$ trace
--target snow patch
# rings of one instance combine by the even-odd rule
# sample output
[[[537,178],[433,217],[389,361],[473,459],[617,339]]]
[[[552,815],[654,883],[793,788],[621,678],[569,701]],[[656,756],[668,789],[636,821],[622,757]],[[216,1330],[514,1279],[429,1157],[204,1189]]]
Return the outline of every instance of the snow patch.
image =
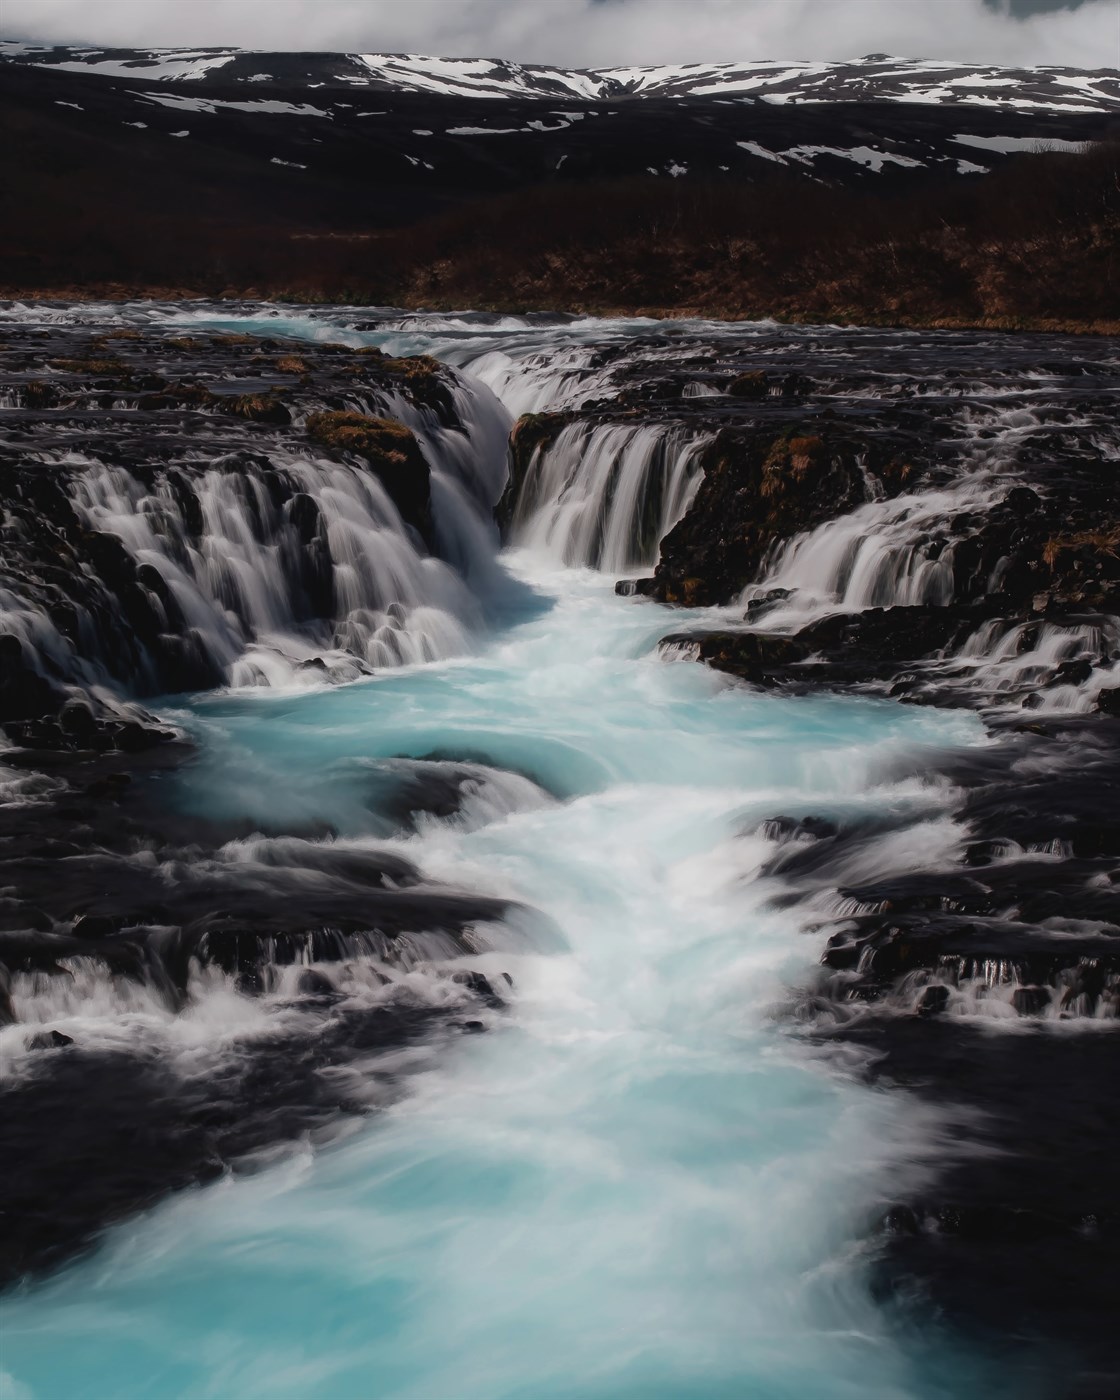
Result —
[[[466,126],[446,129],[445,134],[452,136],[472,136],[498,134],[517,134],[522,128],[495,128]]]
[[[783,165],[788,164],[782,156],[763,147],[757,143],[750,141],[737,141],[736,145],[754,155]]]
[[[1081,152],[1088,143],[1051,138],[1017,137],[1001,136],[989,137],[966,134],[957,134],[952,139],[958,143],[984,150],[988,150],[1003,154],[1027,151],[1034,152],[1043,151]]]
[[[213,114],[219,110],[233,110],[264,114],[280,114],[332,118],[331,112],[310,105],[265,99],[238,101],[200,98],[178,94],[162,94],[133,91],[133,95],[143,100],[179,110]]]
[[[910,168],[920,167],[925,163],[914,158],[863,146],[852,148],[841,148],[812,145],[800,145],[786,150],[783,154],[803,163],[810,163],[819,155],[829,155],[854,161],[877,173],[888,163]]]

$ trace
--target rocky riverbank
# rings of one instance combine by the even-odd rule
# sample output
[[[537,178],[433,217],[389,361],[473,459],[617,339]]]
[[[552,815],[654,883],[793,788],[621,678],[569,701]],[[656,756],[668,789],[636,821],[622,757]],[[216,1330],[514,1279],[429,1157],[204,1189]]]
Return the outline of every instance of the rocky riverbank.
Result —
[[[751,687],[797,696],[828,689],[980,710],[989,728],[989,747],[913,776],[952,787],[958,798],[952,824],[940,830],[915,817],[903,842],[927,844],[927,857],[893,863],[880,823],[833,819],[828,813],[776,814],[764,832],[781,844],[766,872],[783,907],[802,909],[805,929],[828,936],[819,978],[796,1009],[812,1036],[860,1045],[877,1082],[903,1084],[961,1113],[957,1159],[920,1199],[901,1199],[886,1213],[879,1276],[885,1295],[926,1317],[932,1308],[977,1337],[999,1336],[1049,1376],[1064,1375],[1062,1395],[1107,1395],[1116,1381],[1106,1321],[1118,1302],[1109,1258],[1120,1229],[1112,1185],[1120,1142],[1105,1104],[1120,1057],[1116,1029],[1120,1012],[1120,489],[1116,474],[1116,362],[1066,340],[1003,341],[983,368],[964,339],[908,340],[891,366],[823,344],[803,356],[713,353],[679,365],[628,364],[615,375],[616,396],[559,415],[524,418],[515,430],[505,520],[515,525],[519,502],[573,432],[617,420],[706,435],[691,502],[661,543],[653,576],[622,581],[620,591],[718,612],[663,639],[666,656],[698,659]]]
[[[241,335],[6,326],[0,336],[0,502],[0,890],[0,1027],[15,1036],[5,1043],[2,1285],[64,1260],[109,1223],[178,1189],[215,1178],[279,1143],[337,1133],[396,1094],[397,1069],[354,1076],[350,1066],[461,1030],[479,1031],[503,1004],[502,983],[458,964],[481,947],[474,929],[503,922],[510,903],[433,883],[407,859],[331,843],[327,829],[207,821],[175,810],[165,795],[196,757],[188,736],[143,709],[145,699],[224,685],[238,665],[244,681],[349,679],[439,643],[414,622],[415,606],[462,601],[435,537],[431,443],[443,430],[465,439],[453,377],[431,360],[325,346],[302,352],[285,343]],[[371,816],[387,834],[410,830],[422,812],[447,818],[498,776],[474,764],[435,759],[387,763],[370,772]],[[212,1045],[185,1076],[174,1049],[200,1004],[223,987],[269,1003],[268,1019],[232,1059]],[[116,1044],[48,1028],[51,1021],[113,1005],[139,1029]]]

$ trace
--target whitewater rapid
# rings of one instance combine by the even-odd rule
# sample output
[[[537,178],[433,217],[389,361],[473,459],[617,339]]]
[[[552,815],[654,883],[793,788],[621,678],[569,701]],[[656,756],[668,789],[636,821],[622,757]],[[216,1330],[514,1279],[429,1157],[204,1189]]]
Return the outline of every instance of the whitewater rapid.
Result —
[[[922,1172],[944,1128],[913,1102],[867,1089],[827,1066],[778,1022],[820,951],[755,878],[772,843],[757,831],[765,817],[892,809],[925,815],[908,837],[915,867],[946,824],[950,793],[890,776],[893,757],[981,739],[971,717],[838,698],[789,700],[747,694],[698,667],[663,663],[651,651],[664,622],[656,605],[613,597],[610,581],[588,571],[546,572],[520,561],[543,606],[476,656],[308,694],[201,697],[186,718],[203,746],[180,800],[293,823],[331,814],[346,839],[372,841],[360,802],[371,759],[444,750],[522,772],[561,801],[524,786],[520,809],[434,822],[388,844],[440,880],[522,899],[542,914],[556,937],[478,955],[479,969],[513,976],[513,1009],[433,1063],[398,1065],[409,1091],[342,1146],[284,1152],[274,1164],[184,1196],[115,1229],[95,1255],[6,1303],[4,1359],[9,1396],[41,1400],[119,1397],[409,1397],[414,1400],[500,1400],[504,1397],[924,1396],[973,1394],[970,1366],[906,1344],[865,1287],[866,1234],[882,1204]]]
[[[475,1034],[369,1053],[332,1070],[369,1115],[272,1150],[216,1184],[188,1191],[111,1229],[91,1254],[4,1299],[1,1400],[366,1400],[959,1400],[1017,1394],[1016,1381],[926,1319],[920,1329],[873,1294],[871,1264],[883,1211],[912,1194],[951,1150],[958,1126],[914,1097],[869,1088],[859,1052],[798,1029],[835,907],[835,889],[796,910],[765,871],[780,839],[773,818],[880,819],[887,834],[855,849],[843,878],[855,885],[921,870],[964,846],[957,793],[933,774],[945,753],[988,743],[978,716],[866,698],[757,694],[657,651],[668,628],[723,626],[727,610],[675,610],[614,594],[614,574],[649,569],[658,543],[634,529],[644,518],[664,533],[688,506],[704,438],[577,426],[541,468],[541,498],[514,521],[516,549],[494,559],[483,516],[499,490],[496,444],[513,413],[576,405],[605,392],[610,377],[591,344],[631,337],[634,326],[457,326],[451,318],[401,318],[395,329],[358,329],[309,315],[216,318],[213,312],[162,314],[162,320],[435,353],[466,372],[461,434],[413,422],[439,466],[445,520],[468,521],[436,565],[348,469],[298,466],[353,556],[391,544],[412,610],[398,618],[395,665],[340,685],[298,669],[299,646],[337,646],[382,667],[387,613],[378,580],[346,602],[361,636],[294,637],[282,579],[231,615],[225,689],[155,706],[196,740],[197,758],[164,780],[168,804],[195,818],[304,834],[303,842],[404,858],[434,885],[512,901],[517,913],[473,934],[473,957],[422,939],[404,947],[396,991],[447,998],[449,969],[480,971],[508,995],[509,1007],[472,1011]],[[127,1002],[56,985],[24,995],[24,1022],[70,1034],[85,1047],[138,1045],[197,1088],[265,1047],[292,980],[253,999],[216,971],[178,1015],[129,990]],[[801,587],[776,620],[837,605],[940,599],[946,570],[916,553],[926,522],[916,505],[875,501],[779,552],[765,585]],[[456,813],[387,825],[377,793],[393,763],[474,765],[477,778]],[[243,503],[224,478],[203,482],[220,556],[257,582],[287,540],[284,523],[240,530]],[[162,567],[166,540],[113,477],[91,476],[87,509]],[[359,956],[324,966],[346,1008],[382,994],[377,966]],[[217,617],[229,588],[199,566],[180,580],[184,598]],[[222,862],[282,861],[281,841],[249,836],[223,846]],[[982,478],[934,500],[936,511],[983,505],[990,485]]]

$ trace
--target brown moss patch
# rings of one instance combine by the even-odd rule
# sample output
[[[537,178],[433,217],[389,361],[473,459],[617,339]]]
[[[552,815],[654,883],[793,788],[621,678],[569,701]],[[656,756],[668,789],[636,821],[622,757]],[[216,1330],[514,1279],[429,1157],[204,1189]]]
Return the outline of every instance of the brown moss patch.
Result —
[[[338,450],[353,452],[370,458],[385,459],[402,465],[413,452],[418,450],[413,434],[405,425],[395,420],[342,411],[322,411],[309,416],[307,427],[309,435],[320,443]]]
[[[225,410],[249,421],[286,425],[291,423],[291,413],[275,393],[257,393],[243,395],[230,399],[219,396],[211,396]]]
[[[1053,571],[1067,564],[1080,553],[1098,556],[1107,555],[1114,559],[1120,559],[1120,526],[1113,525],[1101,529],[1056,535],[1047,540],[1043,548],[1043,560]]]
[[[54,386],[42,381],[32,381],[26,384],[24,393],[25,405],[28,409],[39,410],[52,407],[58,400],[57,392]]]
[[[798,436],[790,438],[780,438],[774,442],[762,465],[759,487],[760,494],[765,498],[771,499],[784,494],[792,487],[799,486],[822,460],[825,454],[825,445],[819,436]]]
[[[764,371],[754,371],[741,374],[732,380],[727,390],[729,395],[750,400],[761,400],[768,396],[769,390],[769,378]]]
[[[431,531],[430,473],[413,432],[399,421],[344,411],[323,411],[311,415],[307,423],[308,434],[315,441],[335,451],[358,455],[368,463],[378,477],[404,519],[427,537]]]
[[[49,362],[52,368],[66,372],[102,376],[127,374],[128,368],[123,361],[115,359],[87,358],[89,359],[57,359]]]

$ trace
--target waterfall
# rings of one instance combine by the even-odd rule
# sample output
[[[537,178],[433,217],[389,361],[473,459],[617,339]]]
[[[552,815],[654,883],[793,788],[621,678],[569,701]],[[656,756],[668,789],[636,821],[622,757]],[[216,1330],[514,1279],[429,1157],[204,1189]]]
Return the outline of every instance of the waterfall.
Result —
[[[790,591],[789,602],[767,616],[766,627],[799,624],[829,612],[921,604],[945,606],[954,600],[953,545],[946,537],[946,527],[955,516],[983,511],[1006,493],[1008,483],[982,477],[969,479],[958,486],[870,502],[787,541],[778,548],[762,580],[745,591],[745,600],[779,589]]]
[[[76,448],[30,444],[22,457],[61,489],[56,508],[71,514],[80,560],[58,598],[19,577],[9,577],[0,598],[0,626],[18,640],[23,663],[40,674],[81,689],[138,694],[219,684],[256,686],[352,679],[370,669],[437,660],[470,651],[483,626],[525,591],[498,562],[499,538],[492,511],[505,483],[509,414],[487,388],[445,376],[429,402],[421,403],[391,387],[347,383],[341,396],[305,393],[294,418],[297,431],[315,411],[344,409],[405,424],[419,443],[423,477],[415,483],[417,501],[429,496],[422,520],[408,501],[399,507],[390,488],[361,460],[332,460],[300,440],[266,431],[249,444],[235,434],[123,466],[102,442],[85,440]],[[108,574],[100,540],[118,540],[135,568],[135,581],[112,559]],[[16,516],[16,536],[29,527]],[[122,417],[137,406],[123,401]]]
[[[655,564],[660,540],[685,513],[699,483],[701,455],[711,439],[676,423],[627,425],[577,422],[565,426],[555,439],[535,450],[514,503],[510,532],[511,541],[567,565],[586,565],[617,574]]]
[[[345,655],[324,658],[311,674],[331,670],[345,678],[357,674],[353,661],[374,667],[436,659],[466,649],[478,608],[461,578],[448,564],[427,554],[375,475],[354,466],[274,451],[267,469],[238,460],[210,465],[195,476],[158,474],[149,486],[123,468],[93,462],[71,482],[74,504],[91,528],[117,535],[139,565],[153,604],[175,632],[175,614],[214,668],[232,685],[275,684],[291,679],[324,650]]]
[[[1115,656],[1120,648],[1120,627],[1116,618],[1103,616],[1080,622],[1059,623],[1035,620],[1010,624],[1004,619],[985,622],[962,644],[949,664],[950,674],[969,681],[996,699],[1020,702],[1029,698],[1030,708],[1049,713],[1091,713],[1102,690],[1116,683],[1112,670],[1098,665],[1102,658]]]

